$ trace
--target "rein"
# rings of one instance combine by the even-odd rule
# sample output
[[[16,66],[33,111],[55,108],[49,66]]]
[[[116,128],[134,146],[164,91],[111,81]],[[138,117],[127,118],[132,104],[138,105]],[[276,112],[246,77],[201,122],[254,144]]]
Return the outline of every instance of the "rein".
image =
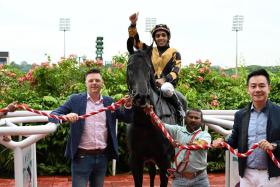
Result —
[[[21,109],[34,113],[44,116],[48,116],[46,117],[51,118],[63,121],[68,121],[68,119],[62,116],[55,115],[46,113],[46,112],[36,110],[29,107],[25,104],[19,104],[15,107],[18,109]],[[108,110],[114,111],[118,108],[125,103],[125,99],[123,98],[118,101],[114,103],[113,103],[109,106],[108,107],[104,107],[100,109],[97,111],[92,112],[79,116],[79,119],[84,119],[88,117],[99,113]],[[0,109],[0,112],[8,112],[8,111],[5,107],[4,109]]]
[[[159,118],[154,112],[152,108],[152,107],[149,106],[144,109],[147,114],[150,115],[153,123],[155,125],[160,129],[171,144],[175,142],[175,141],[165,128],[162,121]],[[226,148],[232,153],[238,157],[246,157],[250,155],[259,145],[259,143],[255,143],[246,153],[240,153],[236,150],[234,149],[228,144],[224,142],[220,144],[222,147]],[[212,148],[212,145],[183,145],[181,144],[177,146],[181,151],[181,149],[194,150],[200,150]],[[272,151],[268,150],[266,152],[277,167],[280,168],[280,162],[277,160]]]

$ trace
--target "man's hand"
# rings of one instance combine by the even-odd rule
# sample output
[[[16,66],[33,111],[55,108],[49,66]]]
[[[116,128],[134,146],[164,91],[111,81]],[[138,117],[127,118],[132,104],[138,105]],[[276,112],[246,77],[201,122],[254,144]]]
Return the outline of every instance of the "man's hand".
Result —
[[[17,110],[17,102],[13,102],[11,103],[7,106],[8,112],[13,112]]]
[[[6,112],[0,112],[0,117],[1,117],[7,114],[7,112],[15,112],[13,111],[17,110],[17,102],[12,102],[14,103],[11,103],[4,109],[8,111]]]
[[[259,148],[263,149],[265,151],[269,150],[272,151],[274,150],[274,146],[269,142],[266,140],[264,139],[260,141],[259,144]]]
[[[68,121],[72,123],[76,122],[79,118],[78,115],[79,114],[73,113],[69,113],[69,114],[62,116],[68,120],[66,121]]]
[[[171,143],[174,148],[179,147],[180,146],[180,142],[176,140],[175,140]]]
[[[11,136],[3,136],[3,141],[7,142],[11,141]]]
[[[130,21],[132,25],[136,25],[138,18],[139,12],[132,14],[129,18]]]
[[[125,108],[131,108],[132,106],[132,98],[128,95],[127,95],[124,97],[125,101],[125,105],[124,103]]]
[[[204,140],[195,140],[197,141],[193,141],[193,145],[197,145],[201,146],[208,145],[208,142]]]
[[[217,138],[217,139],[213,141],[212,146],[215,148],[221,148],[224,147],[220,144],[224,142],[225,142],[223,138]]]

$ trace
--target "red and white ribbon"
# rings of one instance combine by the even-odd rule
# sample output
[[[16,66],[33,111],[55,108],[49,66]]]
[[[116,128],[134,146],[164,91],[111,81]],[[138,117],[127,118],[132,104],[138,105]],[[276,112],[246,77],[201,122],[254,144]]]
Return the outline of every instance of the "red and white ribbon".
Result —
[[[164,126],[163,122],[160,119],[155,113],[152,108],[153,107],[146,107],[144,110],[146,113],[147,114],[151,116],[151,119],[154,125],[156,125],[163,133],[168,140],[172,143],[174,142],[174,140]],[[240,153],[235,149],[234,149],[228,144],[224,142],[222,142],[221,145],[222,147],[226,148],[232,153],[238,157],[246,157],[250,155],[259,145],[258,143],[253,144],[253,146],[245,153]],[[213,148],[212,145],[181,145],[183,144],[177,146],[179,147],[177,148],[182,149],[197,150]],[[267,150],[267,153],[278,168],[280,168],[280,164],[278,160],[275,157],[271,150]]]
[[[125,103],[125,99],[123,98],[118,101],[114,103],[113,103],[109,106],[108,107],[104,107],[96,111],[85,114],[78,117],[80,119],[84,119],[88,117],[104,111],[109,110],[114,111],[118,108]],[[64,117],[46,113],[47,112],[40,111],[30,108],[25,104],[18,104],[17,107],[19,109],[21,109],[34,113],[44,116],[48,116],[46,117],[60,120],[65,121],[69,121]],[[1,109],[0,112],[7,112],[9,111],[5,108],[3,109]]]

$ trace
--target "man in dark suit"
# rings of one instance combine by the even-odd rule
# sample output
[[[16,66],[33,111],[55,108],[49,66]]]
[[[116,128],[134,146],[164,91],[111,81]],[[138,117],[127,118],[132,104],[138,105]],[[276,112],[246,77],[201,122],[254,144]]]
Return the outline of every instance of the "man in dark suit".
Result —
[[[124,109],[118,109],[115,111],[108,111],[99,113],[82,120],[78,120],[78,116],[87,113],[95,111],[101,108],[109,106],[113,103],[113,99],[110,97],[101,95],[101,90],[103,86],[103,80],[99,69],[92,69],[85,74],[85,82],[87,89],[87,93],[74,94],[61,106],[53,111],[52,114],[64,116],[71,124],[70,127],[70,136],[69,136],[65,153],[66,157],[71,158],[72,186],[75,187],[86,187],[88,180],[91,187],[102,187],[107,168],[108,159],[118,159],[118,147],[116,131],[116,119],[119,119],[125,122],[131,122],[132,116],[131,104],[131,99],[127,96],[125,107]],[[56,120],[50,119],[51,122],[59,122]]]
[[[270,90],[270,80],[269,75],[266,70],[260,69],[250,73],[247,78],[247,89],[252,101],[248,106],[238,111],[235,115],[232,133],[226,142],[234,148],[237,148],[240,153],[247,152],[250,147],[255,143],[259,143],[259,148],[253,151],[253,153],[246,158],[238,158],[240,181],[240,187],[274,186],[280,186],[280,168],[278,168],[268,156],[266,152],[268,150],[272,151],[278,161],[280,158],[280,107],[269,100],[268,97]],[[213,147],[221,147],[220,143],[224,141],[221,137],[213,142]]]

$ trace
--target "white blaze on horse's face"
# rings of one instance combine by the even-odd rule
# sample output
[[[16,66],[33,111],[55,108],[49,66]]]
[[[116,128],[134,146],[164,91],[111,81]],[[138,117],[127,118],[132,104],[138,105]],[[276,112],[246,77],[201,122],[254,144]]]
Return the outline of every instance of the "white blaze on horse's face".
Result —
[[[95,94],[99,95],[103,85],[103,81],[101,75],[98,73],[92,73],[87,75],[85,83],[86,83],[87,91],[89,95],[95,95]]]
[[[161,30],[160,30],[156,32],[155,35],[155,40],[156,44],[158,47],[162,47],[167,46],[169,38],[168,40],[168,36],[166,32]]]

